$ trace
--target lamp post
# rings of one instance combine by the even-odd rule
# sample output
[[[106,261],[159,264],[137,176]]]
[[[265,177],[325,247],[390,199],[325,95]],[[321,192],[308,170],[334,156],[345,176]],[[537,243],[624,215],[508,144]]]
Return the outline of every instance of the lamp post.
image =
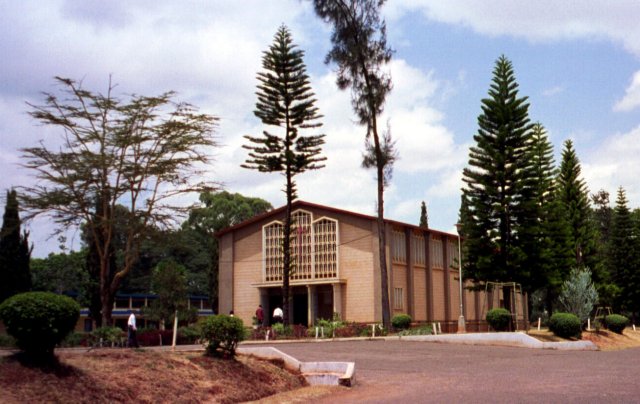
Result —
[[[466,332],[465,319],[463,313],[463,289],[462,266],[461,243],[461,236],[462,224],[458,223],[457,222],[456,227],[458,235],[458,248],[459,252],[458,261],[459,273],[460,305],[460,315],[458,321],[458,333],[462,333]]]

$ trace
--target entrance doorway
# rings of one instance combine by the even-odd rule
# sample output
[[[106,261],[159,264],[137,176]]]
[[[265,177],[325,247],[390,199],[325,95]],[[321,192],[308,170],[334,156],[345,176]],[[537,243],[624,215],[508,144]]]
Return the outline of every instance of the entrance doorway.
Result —
[[[333,289],[332,285],[318,285],[316,289],[317,297],[317,319],[333,320]]]

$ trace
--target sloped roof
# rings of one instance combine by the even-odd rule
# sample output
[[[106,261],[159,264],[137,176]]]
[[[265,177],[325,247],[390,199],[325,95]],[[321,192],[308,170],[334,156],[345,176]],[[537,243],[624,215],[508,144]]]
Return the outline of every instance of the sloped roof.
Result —
[[[300,200],[297,200],[292,203],[292,210],[300,209],[305,207],[325,210],[339,214],[348,215],[372,221],[376,221],[378,217],[349,211],[341,209]],[[220,237],[228,233],[263,220],[269,217],[279,215],[286,210],[286,204],[280,207],[256,216],[252,218],[232,226],[223,229],[215,234],[216,237]],[[401,222],[389,219],[385,219],[385,223],[417,230],[425,230],[424,228],[411,224]],[[428,228],[427,231],[433,234],[446,235],[456,237],[458,235]]]

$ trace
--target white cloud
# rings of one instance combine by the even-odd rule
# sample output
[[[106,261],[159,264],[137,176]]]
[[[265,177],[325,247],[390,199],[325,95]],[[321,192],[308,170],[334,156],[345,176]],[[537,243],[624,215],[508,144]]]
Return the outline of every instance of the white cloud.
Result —
[[[640,125],[626,133],[618,134],[605,139],[593,150],[585,154],[582,166],[585,179],[589,186],[591,194],[603,188],[613,196],[620,185],[627,191],[627,198],[636,208],[640,202],[640,185],[636,177],[640,171],[640,161],[637,157],[640,153]]]
[[[613,107],[614,111],[630,111],[640,106],[640,71],[637,71],[634,75],[628,88],[626,89],[624,97],[616,103]]]
[[[561,93],[565,91],[564,87],[560,86],[555,86],[550,88],[543,90],[542,95],[546,97],[551,97]]]
[[[389,18],[396,18],[408,12],[421,11],[427,19],[469,27],[482,34],[493,36],[510,35],[536,41],[571,40],[581,38],[606,39],[620,43],[629,51],[640,57],[640,26],[637,22],[640,15],[640,3],[634,0],[624,0],[609,2],[597,0],[569,1],[542,0],[534,1],[488,0],[484,1],[464,0],[397,0],[387,5]]]

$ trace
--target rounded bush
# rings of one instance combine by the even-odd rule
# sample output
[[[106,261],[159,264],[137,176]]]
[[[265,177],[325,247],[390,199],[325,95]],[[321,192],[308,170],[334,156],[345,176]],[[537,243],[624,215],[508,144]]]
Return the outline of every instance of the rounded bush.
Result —
[[[0,318],[4,322],[7,332],[15,338],[18,347],[27,353],[44,356],[53,355],[54,348],[73,330],[78,320],[80,312],[80,306],[72,298],[48,292],[28,292],[15,295],[5,300],[0,306]]]
[[[624,330],[629,323],[629,319],[622,315],[616,314],[612,314],[605,317],[605,322],[608,329],[618,334],[622,334]]]
[[[245,339],[245,330],[243,322],[240,318],[226,315],[215,315],[209,317],[202,323],[201,330],[202,332],[201,337],[205,344],[207,355],[212,356],[226,357],[229,356],[234,357],[237,344]]]
[[[578,317],[575,314],[558,312],[552,315],[549,321],[549,329],[556,335],[563,338],[574,338],[581,339],[581,323]]]
[[[486,318],[487,323],[496,331],[507,331],[509,327],[511,319],[511,313],[507,309],[503,308],[495,308],[488,311]]]
[[[398,314],[393,317],[391,321],[393,327],[396,329],[402,330],[407,329],[410,327],[412,319],[411,318],[408,314]]]

